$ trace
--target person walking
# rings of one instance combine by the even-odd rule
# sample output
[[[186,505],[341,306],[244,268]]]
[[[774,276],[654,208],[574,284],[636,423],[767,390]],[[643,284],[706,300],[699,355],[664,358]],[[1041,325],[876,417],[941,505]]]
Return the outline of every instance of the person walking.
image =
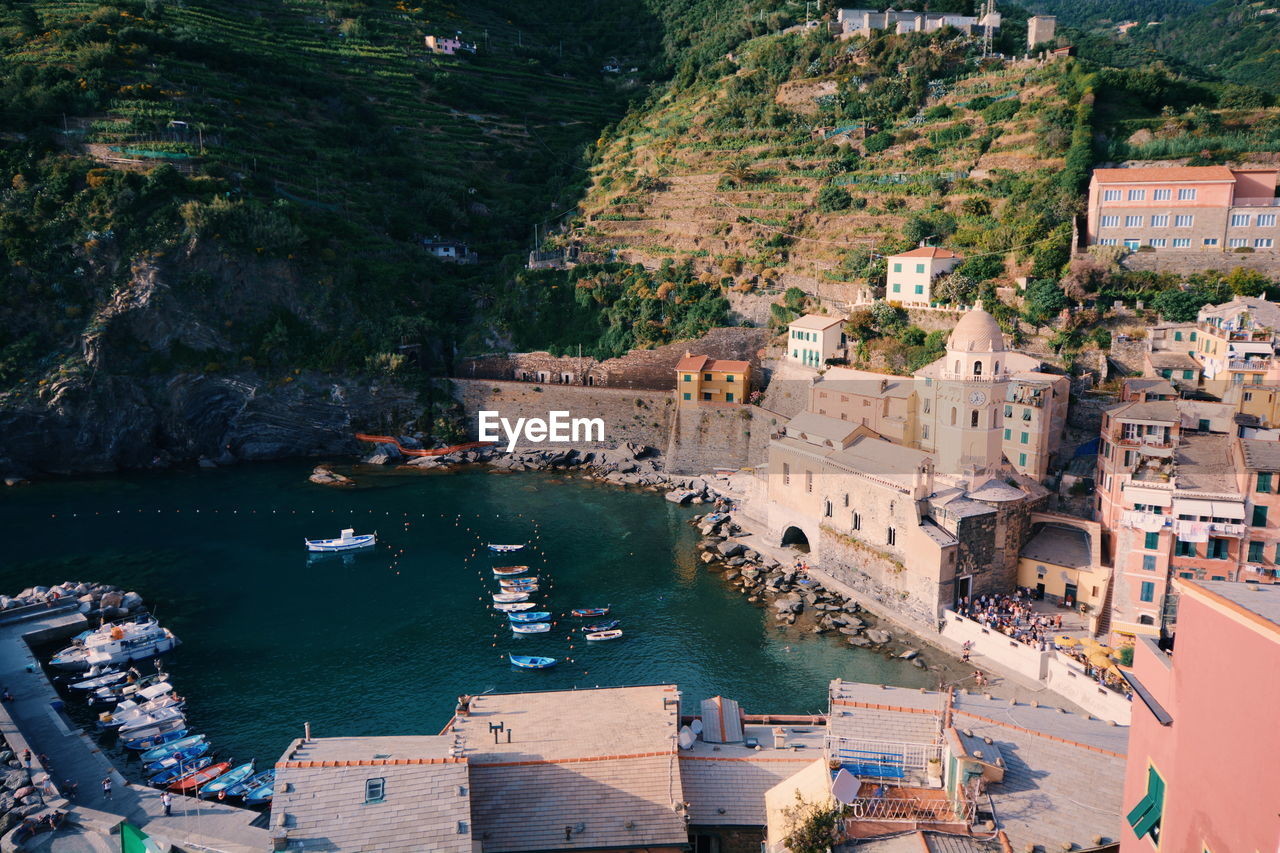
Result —
[[[161,800],[164,811],[164,816],[171,816],[172,796],[170,792],[166,790],[162,794]]]
[[[104,798],[108,800],[112,800],[112,783],[111,778],[108,776],[102,780],[102,789]]]

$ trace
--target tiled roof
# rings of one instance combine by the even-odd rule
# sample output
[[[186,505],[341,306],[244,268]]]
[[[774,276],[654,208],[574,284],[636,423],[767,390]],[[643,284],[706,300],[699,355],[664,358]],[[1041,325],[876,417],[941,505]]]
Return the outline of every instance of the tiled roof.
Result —
[[[891,256],[891,258],[903,257],[908,258],[923,258],[946,259],[961,258],[958,254],[945,249],[934,247],[922,247]]]
[[[810,750],[757,759],[747,758],[721,759],[708,756],[693,756],[682,753],[679,758],[679,767],[685,799],[690,803],[691,824],[702,826],[762,826],[766,824],[765,793],[821,756],[820,751]]]
[[[286,760],[277,765],[276,795],[272,807],[273,822],[285,814],[291,850],[320,851],[378,851],[382,853],[416,853],[425,849],[445,853],[472,853],[470,782],[465,761],[420,754],[411,742],[449,740],[432,737],[414,738],[343,738],[314,741],[307,745],[316,760]],[[383,797],[379,802],[366,803],[366,782],[375,778],[383,780]],[[399,760],[431,763],[387,763],[386,759],[363,758],[367,754],[384,754],[388,748]],[[435,744],[426,744],[426,753],[436,753]]]
[[[472,765],[471,772],[472,813],[484,853],[516,853],[524,851],[680,846],[688,843],[688,831],[682,815],[672,807],[684,797],[676,754],[649,757],[572,763],[548,763],[520,767]],[[566,841],[566,826],[574,829]]]
[[[1200,366],[1199,362],[1186,353],[1172,352],[1152,352],[1147,354],[1148,361],[1156,368],[1189,369],[1199,370]]]
[[[1280,442],[1252,439],[1242,439],[1241,443],[1246,468],[1251,470],[1274,471],[1280,471]]]
[[[1108,408],[1106,412],[1112,418],[1121,418],[1134,420],[1159,421],[1174,423],[1181,423],[1181,416],[1178,401],[1148,401],[1144,402],[1132,401]]]
[[[884,374],[843,367],[831,367],[815,381],[814,387],[820,391],[878,397],[907,398],[915,390],[913,378],[889,374]]]
[[[1223,435],[1184,435],[1174,453],[1176,472],[1176,484],[1179,489],[1204,490],[1219,493],[1237,493],[1237,485],[1231,455],[1232,436]]]
[[[788,435],[818,444],[830,442],[829,446],[842,447],[851,433],[858,429],[859,424],[803,410],[787,423],[785,429]]]
[[[1020,556],[1028,559],[1070,568],[1088,568],[1092,565],[1091,546],[1088,534],[1082,529],[1051,524],[1047,524],[1023,546]]]
[[[819,330],[824,330],[844,322],[844,318],[838,316],[811,314],[800,317],[787,325],[793,328]]]
[[[710,360],[708,356],[702,355],[686,355],[676,364],[676,369],[680,371],[688,371],[695,372],[701,370],[703,366]]]
[[[1225,600],[1238,609],[1255,615],[1269,623],[1273,629],[1280,627],[1280,588],[1270,585],[1224,581],[1187,581],[1179,579],[1177,583],[1187,589],[1201,588],[1211,595]]]
[[[831,705],[828,725],[832,736],[896,742],[935,743],[940,735],[945,694],[898,688],[881,688],[877,685],[836,681],[831,686]]]
[[[1234,181],[1235,177],[1231,170],[1224,166],[1207,166],[1201,167],[1171,166],[1169,167],[1112,168],[1095,169],[1093,173],[1094,179],[1100,183],[1152,183],[1175,182],[1221,181]]]
[[[703,371],[733,372],[742,373],[749,369],[749,361],[712,359],[704,355],[687,355],[678,362],[675,368],[679,371],[688,371],[692,372]]]

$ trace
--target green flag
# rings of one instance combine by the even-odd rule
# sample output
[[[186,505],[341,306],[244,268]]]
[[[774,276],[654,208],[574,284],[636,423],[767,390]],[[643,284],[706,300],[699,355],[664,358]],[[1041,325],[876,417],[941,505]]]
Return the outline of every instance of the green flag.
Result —
[[[125,821],[121,826],[121,853],[156,853],[159,848],[138,828]]]

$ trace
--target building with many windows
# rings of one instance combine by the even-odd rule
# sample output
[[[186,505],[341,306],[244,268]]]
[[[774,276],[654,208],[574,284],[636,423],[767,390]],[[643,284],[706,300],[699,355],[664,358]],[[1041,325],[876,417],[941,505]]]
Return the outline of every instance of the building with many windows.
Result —
[[[844,318],[830,315],[809,314],[792,321],[788,326],[786,357],[791,362],[815,369],[824,367],[828,359],[838,358],[848,342],[843,329]]]
[[[1280,246],[1280,199],[1276,199],[1277,168],[1233,169],[1223,166],[1171,166],[1155,167],[1096,169],[1091,177],[1084,241],[1086,245],[1114,245],[1136,250],[1145,247],[1157,251],[1225,251],[1242,248],[1268,252]]]
[[[750,390],[750,365],[747,361],[712,359],[704,355],[693,356],[687,353],[676,365],[676,392],[679,405],[697,405],[706,403],[741,404],[745,402]]]
[[[906,305],[929,305],[933,301],[932,286],[935,279],[952,271],[963,260],[960,256],[948,250],[935,247],[921,247],[904,253],[889,256],[887,260],[888,268],[886,277],[885,300]]]
[[[1280,728],[1268,723],[1272,710],[1280,705],[1280,682],[1269,676],[1280,667],[1280,587],[1182,580],[1174,582],[1180,597],[1179,635],[1171,656],[1149,638],[1137,643],[1132,668],[1124,673],[1135,692],[1122,810],[1124,825],[1120,839],[1120,853],[1151,853],[1156,850],[1201,853],[1274,850],[1280,835],[1280,776],[1274,766],[1280,752]]]

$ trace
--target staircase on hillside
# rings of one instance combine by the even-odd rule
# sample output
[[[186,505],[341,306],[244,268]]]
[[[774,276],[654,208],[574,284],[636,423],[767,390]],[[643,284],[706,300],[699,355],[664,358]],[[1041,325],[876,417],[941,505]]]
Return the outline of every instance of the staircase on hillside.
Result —
[[[1107,589],[1102,606],[1103,610],[1098,619],[1095,637],[1101,636],[1106,637],[1110,632],[1110,627],[1114,588],[1115,581],[1114,576],[1108,579]]]

